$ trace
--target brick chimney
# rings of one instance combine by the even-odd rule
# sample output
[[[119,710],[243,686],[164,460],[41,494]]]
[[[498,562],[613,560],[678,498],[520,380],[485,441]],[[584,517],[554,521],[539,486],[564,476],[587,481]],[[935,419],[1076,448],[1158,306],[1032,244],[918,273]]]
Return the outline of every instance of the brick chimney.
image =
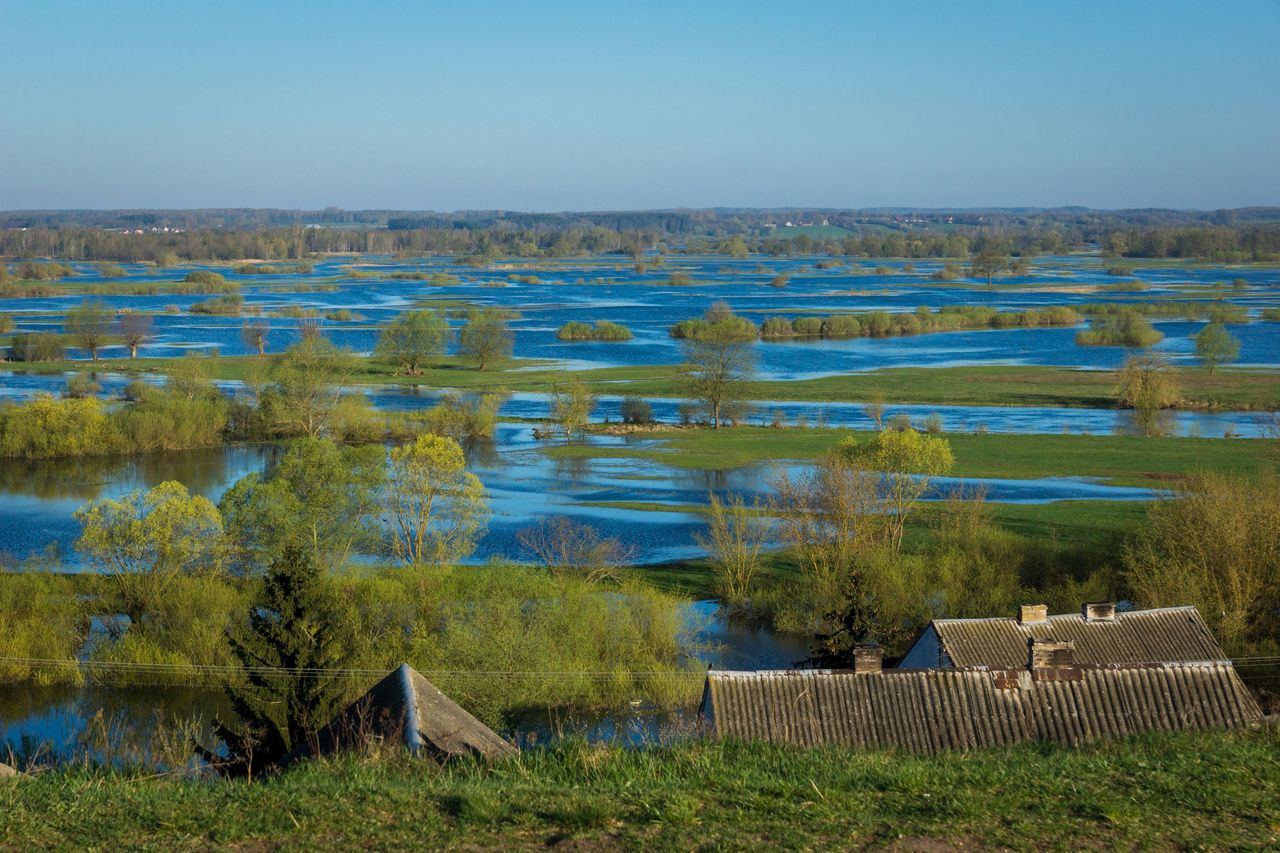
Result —
[[[882,671],[883,665],[883,649],[879,646],[859,646],[854,648],[853,653],[854,672],[859,674],[864,673],[878,673]]]
[[[1028,642],[1028,666],[1032,671],[1051,669],[1067,669],[1074,667],[1074,641],[1058,641],[1050,639],[1042,639],[1030,638]]]
[[[1019,624],[1023,625],[1046,622],[1048,618],[1047,605],[1041,604],[1033,605],[1021,605],[1019,613]]]
[[[1115,602],[1093,602],[1091,603],[1085,603],[1082,608],[1082,614],[1086,622],[1090,623],[1099,622],[1114,622],[1116,619],[1116,606]]]

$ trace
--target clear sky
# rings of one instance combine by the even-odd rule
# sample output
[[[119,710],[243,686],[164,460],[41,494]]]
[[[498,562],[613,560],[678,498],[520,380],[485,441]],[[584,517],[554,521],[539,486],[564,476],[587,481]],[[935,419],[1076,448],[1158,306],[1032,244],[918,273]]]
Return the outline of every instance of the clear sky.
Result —
[[[0,208],[215,207],[580,210],[705,206],[965,206],[1222,207],[1280,204],[1280,0],[1109,2],[893,2],[630,0],[487,2],[344,2],[148,2],[0,0]]]

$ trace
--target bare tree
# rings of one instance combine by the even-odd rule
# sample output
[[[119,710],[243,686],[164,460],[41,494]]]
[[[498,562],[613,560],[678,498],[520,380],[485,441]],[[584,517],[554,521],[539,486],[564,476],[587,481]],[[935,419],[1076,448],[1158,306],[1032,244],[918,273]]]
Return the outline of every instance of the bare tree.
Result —
[[[618,580],[632,553],[615,538],[603,538],[595,528],[584,524],[578,524],[563,515],[541,519],[538,524],[522,530],[516,535],[520,544],[559,577],[576,575],[593,584],[608,580]]]
[[[121,340],[129,349],[131,359],[136,359],[139,347],[150,338],[153,321],[150,315],[135,313],[131,312],[121,315],[119,323]]]
[[[264,320],[256,320],[245,323],[241,330],[241,338],[246,347],[257,351],[260,356],[264,355],[269,331],[269,323]]]

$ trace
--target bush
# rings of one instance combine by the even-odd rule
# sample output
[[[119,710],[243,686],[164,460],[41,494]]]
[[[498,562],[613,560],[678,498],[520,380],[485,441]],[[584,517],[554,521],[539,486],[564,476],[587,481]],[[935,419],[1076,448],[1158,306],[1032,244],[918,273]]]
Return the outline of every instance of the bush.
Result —
[[[61,335],[49,332],[38,332],[27,334],[18,334],[13,337],[9,350],[9,359],[13,361],[27,362],[60,361],[65,358],[65,347]]]
[[[121,436],[97,397],[55,399],[48,396],[41,396],[22,405],[0,405],[0,456],[31,459],[113,453],[121,448]]]
[[[23,683],[41,685],[53,683],[78,683],[81,677],[75,656],[85,638],[88,616],[83,601],[66,575],[34,571],[0,574],[0,683]],[[40,666],[19,662],[22,658],[65,662],[65,666]]]
[[[238,294],[229,294],[194,303],[188,310],[194,314],[221,315],[240,315],[245,300]]]
[[[88,375],[81,373],[76,373],[66,379],[65,396],[71,398],[82,398],[96,396],[102,387]]]
[[[1127,312],[1118,314],[1096,318],[1091,322],[1090,329],[1078,332],[1075,339],[1078,346],[1121,346],[1129,348],[1147,348],[1162,340],[1164,335],[1153,327],[1149,321],[1135,312]]]
[[[188,273],[182,280],[185,283],[215,289],[224,287],[227,283],[225,278],[219,273],[208,270],[195,270]]]
[[[651,404],[644,400],[637,397],[630,396],[623,399],[621,406],[621,416],[624,423],[631,424],[648,424],[653,422],[653,413]]]
[[[1274,655],[1280,647],[1280,577],[1274,569],[1280,562],[1280,530],[1274,522],[1280,514],[1280,480],[1270,473],[1254,480],[1223,475],[1209,475],[1196,478],[1181,498],[1151,503],[1147,523],[1123,554],[1127,579],[1140,606],[1149,607],[1195,604],[1230,656],[1257,649]]]
[[[789,338],[793,336],[792,320],[785,317],[776,316],[767,318],[761,326],[761,337],[767,339]]]

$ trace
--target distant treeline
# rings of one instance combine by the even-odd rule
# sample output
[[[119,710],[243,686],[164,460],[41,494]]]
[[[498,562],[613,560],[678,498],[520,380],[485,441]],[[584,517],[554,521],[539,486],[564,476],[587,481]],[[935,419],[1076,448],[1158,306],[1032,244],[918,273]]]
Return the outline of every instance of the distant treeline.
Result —
[[[1190,259],[1264,261],[1280,260],[1280,225],[1270,224],[1242,227],[1173,227],[1140,229],[1117,231],[1108,235],[1104,244],[1107,253],[1114,256],[1153,258],[1186,258]]]
[[[791,255],[824,254],[871,257],[962,258],[987,250],[1024,257],[1100,244],[1116,256],[1264,260],[1280,257],[1280,208],[1208,213],[1167,211],[970,211],[917,213],[885,211],[655,211],[547,214],[492,212],[402,214],[393,212],[183,211],[0,213],[0,256],[18,259],[45,257],[81,261],[149,261],[165,266],[185,260],[233,261],[247,258],[296,262],[321,253],[375,253],[405,256],[451,255],[480,265],[501,257],[552,258],[618,254],[638,259],[648,252]],[[792,221],[807,223],[802,227],[785,227]]]

